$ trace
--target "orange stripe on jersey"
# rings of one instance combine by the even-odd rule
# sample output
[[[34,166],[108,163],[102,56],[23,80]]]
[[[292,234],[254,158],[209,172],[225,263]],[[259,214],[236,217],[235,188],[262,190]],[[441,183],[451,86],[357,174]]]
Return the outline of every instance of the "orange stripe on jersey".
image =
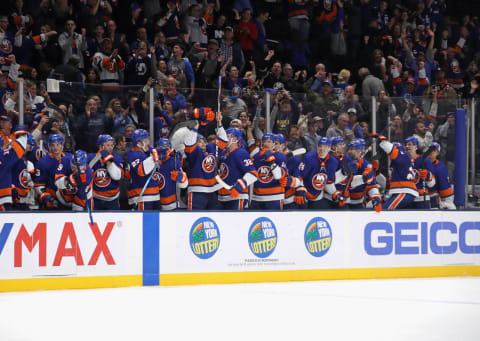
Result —
[[[264,188],[254,188],[253,193],[259,195],[264,195],[279,194],[284,193],[284,188],[279,186],[280,187]]]
[[[188,210],[192,210],[192,204],[193,192],[190,192],[188,195]]]
[[[173,194],[173,195],[166,197],[161,197],[160,199],[160,203],[163,205],[167,205],[172,203],[176,201],[176,194]]]
[[[147,187],[144,192],[144,195],[154,195],[159,193],[159,188],[157,187]],[[142,188],[136,188],[138,189],[133,189],[128,191],[128,197],[130,198],[135,196],[139,196],[142,190]]]
[[[350,198],[353,199],[360,199],[364,196],[364,192],[350,192]]]
[[[85,207],[86,203],[86,200],[83,200],[79,198],[76,196],[75,195],[74,202],[78,205],[79,205],[83,207]]]
[[[397,158],[399,153],[399,151],[397,147],[395,146],[394,146],[391,152],[390,157],[393,160]]]
[[[441,197],[445,197],[450,196],[454,194],[452,189],[450,186],[448,189],[440,190],[439,193]]]
[[[119,188],[115,189],[114,189],[106,191],[99,191],[93,190],[94,193],[100,196],[105,197],[112,197],[116,195],[119,191]]]
[[[12,191],[11,187],[7,187],[9,188],[0,189],[0,197],[7,196],[11,195]]]
[[[194,145],[190,146],[185,146],[185,150],[184,148],[185,153],[191,153],[196,149],[197,145],[196,142]]]
[[[189,186],[201,185],[202,186],[212,186],[216,184],[217,184],[217,182],[215,178],[210,179],[194,178],[190,178],[189,181]]]
[[[56,181],[61,178],[66,176],[62,174],[55,174],[55,181]]]
[[[142,177],[146,176],[146,175],[143,168],[143,163],[141,164],[137,167],[137,174]]]
[[[16,154],[17,154],[18,158],[20,158],[24,155],[25,151],[21,145],[16,140],[12,147]]]
[[[218,138],[216,138],[215,142],[216,144],[218,140],[218,147],[221,149],[225,149],[227,145],[227,142],[224,141]]]
[[[19,196],[24,197],[26,197],[28,195],[29,191],[29,189],[19,188],[20,187],[15,187]]]
[[[411,188],[417,190],[417,189],[414,183],[409,181],[397,181],[395,182],[391,182],[390,184],[390,188]]]
[[[390,205],[388,208],[390,210],[392,210],[396,208],[401,201],[405,196],[405,193],[401,193]]]
[[[296,190],[295,192],[295,188],[289,188],[285,193],[285,197],[289,197],[295,194]]]
[[[220,195],[228,195],[230,194],[230,190],[224,189],[226,188],[220,188],[222,189],[218,189],[220,190],[218,191]]]

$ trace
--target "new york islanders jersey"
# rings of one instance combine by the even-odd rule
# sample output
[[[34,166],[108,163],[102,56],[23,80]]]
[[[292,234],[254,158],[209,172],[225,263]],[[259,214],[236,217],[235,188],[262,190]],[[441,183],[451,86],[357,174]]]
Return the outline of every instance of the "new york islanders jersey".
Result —
[[[85,174],[85,183],[81,184],[78,186],[60,186],[59,182],[63,182],[65,185],[65,177],[69,177],[73,172],[71,162],[72,157],[64,157],[58,166],[55,174],[57,189],[57,198],[61,204],[67,207],[72,207],[73,210],[77,211],[85,209],[87,199],[92,199],[92,192],[93,182],[92,171],[87,163]]]
[[[130,170],[131,183],[128,192],[128,203],[132,205],[136,204],[141,192],[149,177],[150,173],[154,169],[148,169],[149,164],[153,163],[153,158],[143,152],[135,148],[128,152],[127,159]],[[142,202],[157,201],[160,199],[158,183],[151,177],[141,199]]]
[[[12,185],[15,189],[17,193],[18,197],[19,203],[26,203],[27,196],[33,186],[32,176],[34,173],[34,168],[33,163],[27,160],[25,154],[22,158],[17,161],[13,167],[12,172]]]
[[[10,203],[12,203],[12,170],[20,159],[22,158],[25,152],[24,146],[20,142],[14,141],[11,148],[3,150],[0,149],[0,205]]]
[[[297,156],[292,156],[289,158],[287,158],[287,153],[284,153],[285,156],[287,160],[286,166],[287,170],[287,172],[290,176],[294,176],[295,173],[298,168],[300,161]],[[294,201],[295,191],[295,187],[291,187],[289,188],[285,188],[285,194],[284,205],[292,204]]]
[[[404,193],[409,194],[415,197],[418,197],[418,192],[415,183],[415,172],[411,163],[410,158],[407,153],[391,143],[387,141],[382,141],[379,145],[389,156],[391,160],[391,166],[389,172],[389,188],[388,192],[391,194],[400,194]]]
[[[113,162],[107,165],[100,159],[92,166],[93,182],[93,198],[106,201],[113,201],[119,197],[119,186],[120,180],[124,177],[123,160],[120,156],[113,154]],[[94,152],[87,155],[87,163],[89,164],[96,155]]]
[[[63,160],[64,159],[68,159],[68,164],[73,156],[68,153],[62,153],[61,160],[55,158],[52,154],[48,154],[43,157],[37,162],[34,179],[34,185],[39,196],[41,201],[45,195],[51,195],[54,199],[56,196],[57,188],[55,184],[55,174],[57,169]]]
[[[183,162],[179,160],[175,160],[175,156],[167,157],[167,160],[161,161],[154,174],[153,179],[157,182],[159,190],[160,196],[160,206],[162,210],[174,210],[177,206],[176,186],[176,182],[172,180],[171,176],[171,172],[175,170],[175,166],[182,174],[182,178],[179,184],[179,188],[186,188],[188,185],[188,179],[186,175],[181,168]],[[181,164],[176,165],[175,162],[179,162]]]
[[[275,161],[277,169],[272,171],[270,166],[265,163],[262,150],[254,155],[253,159],[253,163],[258,175],[258,180],[254,183],[253,188],[252,200],[261,201],[265,201],[284,200],[284,189],[280,184],[278,180],[282,177],[286,175],[286,157],[283,153],[277,152],[274,153]]]
[[[414,160],[411,160],[414,170],[415,175],[414,180],[419,196],[416,200],[423,200],[424,193],[428,201],[429,199],[429,191],[428,187],[433,187],[435,183],[435,178],[433,175],[431,180],[427,180],[425,181],[420,178],[419,173],[422,169],[426,169],[428,171],[433,174],[433,167],[431,161],[427,156],[423,162],[422,156],[418,155]],[[425,189],[424,183],[427,185]]]
[[[248,152],[244,149],[238,147],[232,151],[224,151],[220,157],[219,175],[224,182],[230,186],[234,185],[240,179],[244,179],[247,185],[236,199],[232,198],[229,194],[229,190],[222,188],[219,191],[218,201],[228,201],[240,199],[248,199],[248,186],[257,180],[257,173]]]
[[[208,143],[204,152],[197,144],[197,131],[191,130],[185,137],[185,151],[189,165],[190,164],[188,181],[189,183],[188,192],[194,192],[211,193],[219,190],[222,186],[215,180],[216,151],[216,147],[215,143]],[[220,127],[219,132],[218,144],[219,154],[226,148],[226,134],[224,129]]]
[[[332,201],[332,196],[336,189],[334,182],[335,182],[335,173],[338,167],[338,160],[329,154],[323,159],[319,158],[317,151],[313,150],[308,152],[304,157],[298,168],[297,176],[302,180],[304,185],[307,190],[307,198],[312,201],[318,201],[325,197],[325,198]]]
[[[435,160],[432,165],[433,167],[433,173],[435,177],[436,183],[431,189],[431,193],[440,196],[440,198],[447,198],[453,196],[454,194],[452,187],[449,181],[448,171],[444,163],[438,160]]]

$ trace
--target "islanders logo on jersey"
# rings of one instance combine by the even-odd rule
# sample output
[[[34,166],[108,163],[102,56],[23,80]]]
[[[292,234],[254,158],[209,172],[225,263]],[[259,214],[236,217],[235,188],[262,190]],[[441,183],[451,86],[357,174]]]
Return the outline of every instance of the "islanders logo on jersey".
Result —
[[[219,174],[222,180],[228,177],[229,173],[229,169],[227,164],[222,162],[220,165],[219,170]]]
[[[216,159],[214,155],[209,154],[203,159],[202,164],[202,168],[204,172],[209,173],[213,172],[215,168]]]
[[[258,177],[259,181],[263,183],[267,183],[271,182],[273,178],[273,174],[271,171],[270,167],[266,166],[262,166],[258,168]]]
[[[19,174],[19,180],[18,178],[19,183],[22,187],[26,189],[29,188],[28,183],[30,179],[30,176],[27,170],[25,169],[23,169]]]
[[[206,259],[211,258],[215,254],[219,247],[220,241],[220,233],[217,224],[211,219],[207,217],[201,217],[195,221],[191,228],[189,237],[191,250],[198,258],[202,259]]]
[[[156,171],[152,177],[154,181],[156,181],[158,185],[159,190],[162,190],[165,186],[165,179],[163,175],[159,172]]]
[[[312,178],[312,187],[317,190],[319,191],[323,190],[327,182],[327,175],[324,173],[316,173]]]
[[[304,237],[305,246],[310,254],[315,257],[322,257],[327,253],[330,248],[332,241],[332,232],[330,226],[326,220],[320,217],[315,217],[309,221],[309,222],[306,226]]]
[[[270,256],[274,251],[276,247],[278,238],[276,228],[274,223],[269,219],[265,217],[260,217],[255,220],[250,227],[248,234],[248,240],[250,249],[254,255],[260,258],[265,258]]]
[[[107,187],[111,183],[111,179],[107,170],[108,169],[102,168],[98,168],[94,173],[93,180],[94,178],[94,183],[96,187],[103,188]]]
[[[0,45],[0,49],[4,54],[8,54],[12,53],[13,49],[12,43],[11,43],[9,39],[4,38],[1,42]]]

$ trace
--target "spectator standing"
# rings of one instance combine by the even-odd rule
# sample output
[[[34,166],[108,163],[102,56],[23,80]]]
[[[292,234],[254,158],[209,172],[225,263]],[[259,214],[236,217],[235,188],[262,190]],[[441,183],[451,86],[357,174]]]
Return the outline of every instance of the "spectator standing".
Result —
[[[59,35],[58,41],[60,46],[62,50],[63,59],[63,63],[66,64],[72,55],[76,55],[80,57],[80,61],[78,65],[79,69],[85,69],[85,64],[83,54],[87,49],[86,29],[84,28],[81,29],[81,35],[75,32],[76,28],[76,24],[74,20],[67,20],[65,27],[65,31]]]

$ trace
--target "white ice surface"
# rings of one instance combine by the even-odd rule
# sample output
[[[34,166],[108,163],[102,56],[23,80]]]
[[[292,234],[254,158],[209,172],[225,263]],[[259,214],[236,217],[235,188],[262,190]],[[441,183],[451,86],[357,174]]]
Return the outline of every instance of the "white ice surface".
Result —
[[[480,278],[445,278],[441,279],[422,279],[339,281],[165,287],[143,287],[111,289],[0,293],[0,341],[29,340],[69,341],[112,340],[240,340],[244,341],[265,340],[383,340],[419,340],[480,341]]]

